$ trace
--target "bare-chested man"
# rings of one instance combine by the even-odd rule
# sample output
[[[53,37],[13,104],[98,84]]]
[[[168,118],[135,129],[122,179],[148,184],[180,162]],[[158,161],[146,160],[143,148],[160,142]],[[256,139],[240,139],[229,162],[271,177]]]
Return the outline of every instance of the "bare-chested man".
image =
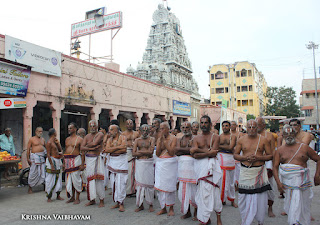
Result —
[[[133,144],[136,138],[138,138],[139,134],[138,132],[133,130],[134,124],[132,120],[130,119],[129,118],[126,122],[126,128],[128,129],[121,134],[126,137],[127,141],[127,147],[128,167],[128,177],[126,191],[127,195],[131,195],[135,193],[135,183],[134,179],[135,171],[135,159],[132,155]]]
[[[220,135],[219,152],[217,157],[219,161],[222,172],[223,170],[223,174],[220,185],[221,197],[221,202],[225,205],[227,200],[231,201],[231,205],[236,208],[239,206],[234,202],[235,198],[234,171],[235,173],[235,161],[233,157],[234,148],[236,144],[236,137],[230,133],[230,127],[231,123],[228,121],[222,121],[222,127],[223,133]]]
[[[210,117],[205,115],[200,118],[200,128],[203,132],[193,138],[193,145],[190,151],[191,155],[195,158],[194,169],[197,181],[197,189],[195,199],[197,206],[197,217],[201,224],[211,224],[210,216],[213,211],[217,212],[216,213],[217,219],[217,225],[222,225],[221,217],[222,205],[220,195],[219,182],[222,176],[222,172],[218,161],[216,157],[218,152],[219,144],[220,140],[219,135],[211,132],[212,124]]]
[[[120,213],[125,211],[124,206],[124,200],[126,196],[126,184],[128,177],[128,171],[127,148],[127,142],[126,137],[120,133],[120,128],[116,125],[110,125],[109,130],[111,137],[107,140],[107,144],[104,153],[110,153],[110,159],[108,167],[110,174],[110,183],[112,190],[113,195],[113,199],[116,204],[110,209],[119,208]]]
[[[30,195],[32,192],[32,187],[43,184],[45,180],[45,142],[44,138],[42,138],[43,131],[42,127],[37,127],[35,131],[35,136],[29,139],[28,145],[27,148],[27,160],[30,166],[30,168],[28,180],[29,187],[28,192]]]
[[[291,126],[285,125],[283,128],[283,137],[286,143],[287,144],[280,146],[275,153],[273,171],[276,182],[280,193],[286,193],[284,205],[285,214],[288,214],[288,221],[289,225],[294,224],[300,224],[309,225],[311,220],[310,210],[312,197],[312,184],[310,178],[310,171],[307,165],[307,161],[310,159],[314,160],[317,164],[316,171],[314,178],[315,185],[320,185],[320,158],[313,149],[312,149],[307,145],[303,143],[297,143],[295,138],[296,132]],[[282,179],[279,179],[279,173]],[[280,164],[280,170],[278,169]]]
[[[64,168],[62,161],[63,157],[63,154],[61,146],[59,141],[57,138],[56,130],[54,128],[50,128],[52,129],[49,129],[49,139],[46,145],[47,152],[46,167],[45,190],[47,194],[47,198],[48,198],[47,202],[51,202],[52,195],[55,193],[57,194],[57,200],[65,200],[59,196],[62,189],[62,171]]]
[[[81,152],[80,150],[81,159],[83,163],[80,167],[82,180],[82,189],[84,192],[86,187],[87,181],[86,171],[85,166],[86,168],[85,163],[85,152]],[[77,135],[83,139],[86,135],[86,130],[83,128],[79,128],[77,132]]]
[[[193,121],[195,122],[192,122],[192,129],[191,127],[192,135],[196,136],[197,134],[198,136],[199,127],[199,123],[197,121]]]
[[[272,189],[268,191],[268,216],[271,217],[275,217],[275,215],[273,212],[272,208],[274,201],[275,197],[274,186],[274,180],[272,172],[272,166],[273,168],[272,161],[272,160],[266,162],[266,166],[268,175],[269,182]],[[265,128],[266,128],[266,124],[264,119],[261,117],[256,118],[256,119],[258,127],[258,134],[262,135],[263,137],[267,138],[271,148],[272,155],[274,155],[275,149],[275,141],[274,137],[271,132],[267,132]]]
[[[68,126],[68,132],[70,136],[65,140],[65,151],[64,156],[65,162],[66,182],[66,186],[67,196],[71,198],[65,203],[75,202],[72,204],[79,204],[80,202],[79,196],[82,189],[81,167],[84,163],[80,154],[80,150],[81,144],[83,140],[82,138],[76,135],[77,129],[77,125],[72,122]],[[76,191],[76,197],[74,196]]]
[[[249,120],[247,123],[247,135],[239,139],[236,146],[234,154],[234,158],[242,163],[240,173],[238,202],[243,225],[249,225],[256,219],[259,225],[263,224],[268,201],[267,191],[271,189],[268,178],[265,162],[273,159],[269,141],[264,137],[258,133],[258,123],[254,120]]]
[[[133,148],[133,156],[137,157],[136,164],[135,176],[136,182],[136,189],[137,193],[136,200],[136,204],[138,208],[134,212],[138,212],[144,209],[143,203],[144,197],[149,207],[149,213],[154,211],[153,207],[154,193],[154,167],[153,154],[154,150],[155,142],[154,138],[149,136],[150,130],[149,125],[145,124],[140,127],[142,136],[135,140]]]
[[[170,206],[168,216],[174,216],[174,211],[173,207],[175,203],[176,193],[176,185],[177,179],[178,163],[176,155],[175,157],[176,136],[169,134],[169,124],[166,122],[162,122],[160,125],[160,132],[161,136],[157,139],[156,154],[159,157],[156,162],[155,167],[155,188],[158,192],[158,199],[160,203],[161,210],[156,215],[166,214],[167,212],[166,206]]]
[[[194,158],[190,155],[190,150],[192,146],[192,138],[193,138],[191,130],[191,122],[182,122],[181,128],[183,135],[182,137],[177,139],[177,142],[175,150],[175,155],[179,156],[178,163],[178,178],[179,184],[178,197],[181,203],[181,211],[183,214],[180,219],[185,219],[191,217],[191,203],[195,207],[193,220],[197,220],[196,213],[197,215],[197,210],[195,201],[196,187],[196,183],[197,183],[194,171]]]
[[[89,131],[90,133],[86,135],[82,142],[80,150],[85,153],[86,172],[87,178],[87,197],[89,201],[86,206],[94,205],[97,196],[100,200],[99,207],[104,207],[105,190],[104,187],[104,163],[102,157],[100,156],[101,150],[102,152],[103,133],[98,131],[98,124],[96,120],[90,120],[89,123]]]

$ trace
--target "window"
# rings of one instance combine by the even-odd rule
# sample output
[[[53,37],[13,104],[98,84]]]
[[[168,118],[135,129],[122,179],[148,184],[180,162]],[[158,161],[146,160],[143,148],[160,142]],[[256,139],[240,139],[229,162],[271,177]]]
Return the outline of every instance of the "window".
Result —
[[[253,100],[251,98],[249,101],[249,106],[253,106]]]
[[[250,70],[248,70],[248,76],[252,76],[252,71]]]
[[[218,106],[222,105],[222,101],[218,101],[220,102],[216,102],[217,107]]]
[[[248,86],[241,86],[241,91],[243,92],[247,92],[248,90]]]
[[[223,79],[224,78],[224,74],[220,71],[218,71],[215,75],[215,79]]]
[[[240,86],[237,86],[237,92],[240,92]]]
[[[228,93],[228,87],[225,87],[225,93]]]
[[[253,85],[249,85],[249,91],[253,91],[252,86]]]
[[[309,94],[307,92],[306,97],[307,98],[309,98]]]
[[[308,117],[312,117],[312,110],[305,110],[305,116]]]
[[[238,71],[236,71],[236,77],[240,77],[240,72]]]
[[[227,80],[228,76],[228,73],[226,71],[225,73],[225,77]]]
[[[211,80],[214,80],[214,74],[211,74]]]
[[[241,77],[246,77],[247,75],[247,71],[244,69],[242,69],[241,72]]]
[[[224,88],[216,88],[216,94],[224,93]]]
[[[242,106],[248,106],[248,100],[242,100]]]
[[[238,100],[237,102],[237,106],[240,107],[241,105],[241,100]]]
[[[215,92],[215,88],[211,88],[211,94],[214,94]]]

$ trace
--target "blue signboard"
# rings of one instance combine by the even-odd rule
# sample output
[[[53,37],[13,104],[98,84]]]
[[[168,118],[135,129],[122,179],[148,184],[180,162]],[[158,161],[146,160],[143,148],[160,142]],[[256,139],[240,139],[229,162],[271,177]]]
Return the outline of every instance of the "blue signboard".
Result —
[[[173,100],[173,114],[176,115],[191,116],[191,107],[190,103],[182,102],[175,100]]]

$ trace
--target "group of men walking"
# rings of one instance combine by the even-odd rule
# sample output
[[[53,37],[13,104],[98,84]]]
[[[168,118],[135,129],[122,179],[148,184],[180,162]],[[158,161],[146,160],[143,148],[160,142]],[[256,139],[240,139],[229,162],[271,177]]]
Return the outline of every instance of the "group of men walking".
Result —
[[[269,217],[275,216],[272,210],[275,194],[273,188],[274,179],[280,192],[284,193],[286,202],[283,214],[288,214],[288,224],[310,224],[311,217],[310,212],[312,193],[311,184],[307,162],[309,157],[318,163],[314,180],[316,186],[320,184],[320,158],[309,146],[301,141],[309,140],[300,128],[298,121],[292,121],[292,126],[288,125],[284,126],[282,136],[278,141],[278,150],[276,151],[275,140],[272,134],[265,129],[265,122],[261,117],[247,122],[247,134],[236,131],[237,125],[235,121],[223,121],[222,126],[223,132],[220,136],[213,131],[210,117],[205,115],[200,118],[200,132],[198,123],[183,122],[181,128],[183,135],[178,136],[171,135],[169,124],[158,119],[154,119],[151,126],[145,124],[141,126],[139,132],[133,130],[133,120],[127,120],[127,131],[121,132],[118,124],[113,124],[99,132],[98,124],[95,120],[89,121],[89,134],[81,137],[77,134],[77,125],[72,123],[68,126],[69,136],[65,143],[66,148],[64,154],[53,128],[49,130],[50,138],[46,145],[42,136],[42,128],[36,128],[36,136],[32,137],[28,144],[28,161],[31,166],[29,176],[29,193],[33,193],[31,188],[44,182],[49,203],[53,194],[57,193],[57,199],[62,200],[60,193],[62,189],[62,171],[66,171],[66,191],[69,198],[68,203],[80,204],[79,196],[82,190],[82,184],[86,183],[88,206],[95,204],[96,198],[100,199],[99,207],[104,207],[105,190],[107,186],[111,187],[113,200],[116,204],[111,208],[118,208],[121,212],[125,211],[124,202],[126,196],[136,194],[136,213],[144,209],[144,201],[149,207],[149,211],[153,212],[154,195],[156,190],[161,209],[156,215],[166,214],[173,217],[177,188],[178,198],[181,203],[182,220],[190,217],[194,220],[199,220],[201,224],[211,224],[210,217],[215,210],[218,225],[222,225],[221,216],[223,206],[229,200],[234,208],[238,208],[235,199],[236,188],[239,192],[238,201],[242,225],[250,225],[255,218],[259,224],[263,224],[267,208]],[[195,209],[192,217],[191,208]],[[45,161],[45,149],[47,156]]]

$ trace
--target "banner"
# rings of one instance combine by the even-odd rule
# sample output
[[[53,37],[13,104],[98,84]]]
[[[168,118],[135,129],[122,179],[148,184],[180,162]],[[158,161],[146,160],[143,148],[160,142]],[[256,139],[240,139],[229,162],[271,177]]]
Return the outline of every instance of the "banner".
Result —
[[[22,64],[28,65],[32,67],[32,71],[36,71],[37,72],[56,76],[61,77],[61,53],[50,49],[44,48],[40,46],[14,38],[10,36],[6,35],[5,38],[5,59],[21,63]]]
[[[18,96],[22,97],[26,97],[30,76],[31,72],[29,67],[26,69],[22,67],[17,66],[6,63],[4,63],[0,61],[0,93],[5,94]]]
[[[26,101],[25,99],[17,98],[0,98],[0,109],[4,109],[21,108],[25,108],[26,106]]]
[[[173,100],[173,114],[176,115],[191,116],[191,105],[189,103],[177,101],[175,100]]]

